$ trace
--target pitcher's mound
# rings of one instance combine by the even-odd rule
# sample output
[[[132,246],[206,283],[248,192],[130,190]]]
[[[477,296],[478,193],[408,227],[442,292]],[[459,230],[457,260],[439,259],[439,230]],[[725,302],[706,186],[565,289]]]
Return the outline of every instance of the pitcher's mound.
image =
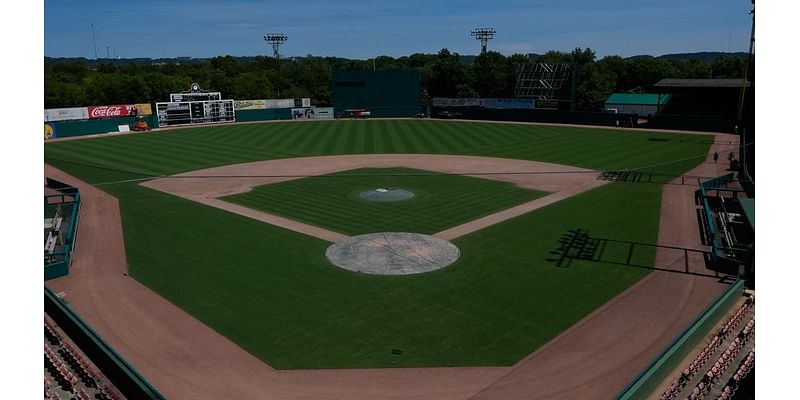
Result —
[[[379,188],[359,193],[359,197],[367,201],[380,202],[390,202],[403,201],[411,199],[414,197],[414,193],[403,189],[395,188]]]
[[[384,232],[356,236],[329,246],[326,252],[326,256],[333,264],[350,271],[382,275],[404,275],[428,272],[443,268],[451,264],[457,260],[460,254],[459,249],[453,244],[446,240],[423,234],[396,232]]]

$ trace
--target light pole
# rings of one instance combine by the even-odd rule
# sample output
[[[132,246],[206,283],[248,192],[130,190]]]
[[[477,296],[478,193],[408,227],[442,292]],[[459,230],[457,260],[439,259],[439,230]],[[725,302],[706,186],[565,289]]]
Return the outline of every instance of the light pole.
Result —
[[[476,28],[470,32],[470,35],[475,37],[476,39],[481,41],[481,54],[485,53],[487,48],[488,40],[492,39],[497,32],[492,28]]]
[[[279,46],[284,43],[288,40],[288,36],[284,34],[278,33],[270,33],[263,37],[267,43],[272,45],[273,49],[273,56],[276,60],[280,58],[279,50]]]

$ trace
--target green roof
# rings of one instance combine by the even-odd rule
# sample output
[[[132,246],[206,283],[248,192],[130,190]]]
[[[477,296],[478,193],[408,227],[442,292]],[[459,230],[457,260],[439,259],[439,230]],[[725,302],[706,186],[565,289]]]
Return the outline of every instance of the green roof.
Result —
[[[606,104],[615,104],[638,105],[663,105],[667,103],[671,97],[671,94],[647,94],[625,93],[612,93],[606,101]]]

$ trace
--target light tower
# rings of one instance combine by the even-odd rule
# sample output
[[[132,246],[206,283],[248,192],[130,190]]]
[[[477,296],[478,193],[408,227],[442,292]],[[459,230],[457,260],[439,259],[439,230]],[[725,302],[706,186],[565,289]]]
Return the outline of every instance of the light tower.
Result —
[[[485,53],[486,51],[488,40],[493,38],[496,32],[493,28],[476,28],[470,32],[470,35],[475,37],[476,39],[481,41],[481,54]]]
[[[273,55],[276,60],[280,58],[279,50],[279,46],[284,43],[288,40],[288,36],[278,33],[270,33],[266,35],[265,34],[264,39],[267,43],[272,45],[273,49]]]

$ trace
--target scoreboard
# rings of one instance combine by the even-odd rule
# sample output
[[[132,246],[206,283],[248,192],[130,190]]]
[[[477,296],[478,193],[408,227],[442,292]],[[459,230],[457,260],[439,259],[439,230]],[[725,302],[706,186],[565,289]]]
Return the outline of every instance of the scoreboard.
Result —
[[[202,101],[213,100],[222,100],[221,93],[219,92],[191,92],[187,93],[170,94],[170,102]]]
[[[209,92],[201,89],[197,83],[192,83],[189,91],[185,91],[180,93],[170,94],[170,101],[156,103],[156,111],[159,127],[182,125],[215,123],[235,121],[234,100],[223,100],[220,92]]]
[[[193,124],[198,124],[228,122],[235,122],[234,100],[206,100],[204,101],[192,101],[166,102],[156,103],[156,109],[159,127]]]

